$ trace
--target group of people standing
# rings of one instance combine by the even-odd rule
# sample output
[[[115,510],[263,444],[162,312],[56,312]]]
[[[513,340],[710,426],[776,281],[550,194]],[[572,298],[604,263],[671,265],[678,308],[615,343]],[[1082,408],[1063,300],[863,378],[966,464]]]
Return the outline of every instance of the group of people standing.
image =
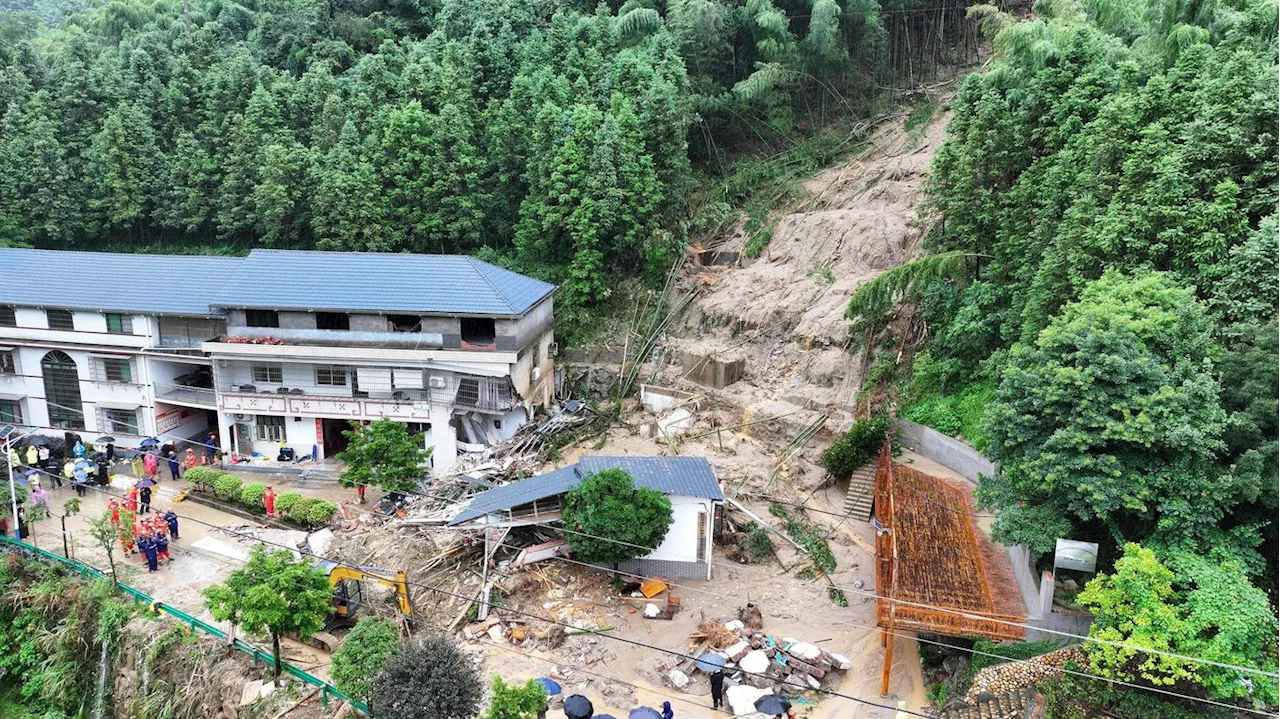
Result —
[[[179,539],[179,519],[177,514],[171,509],[148,516],[143,515],[150,512],[150,487],[145,487],[140,490],[132,487],[122,504],[115,499],[109,500],[108,509],[111,524],[115,529],[125,555],[140,554],[146,563],[149,572],[156,572],[162,560],[165,564],[171,563],[170,541]],[[132,526],[126,524],[131,520]]]

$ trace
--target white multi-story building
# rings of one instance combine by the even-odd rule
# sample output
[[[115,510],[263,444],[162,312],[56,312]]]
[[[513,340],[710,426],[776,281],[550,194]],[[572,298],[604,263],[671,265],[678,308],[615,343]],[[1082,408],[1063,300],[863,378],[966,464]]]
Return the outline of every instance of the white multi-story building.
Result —
[[[62,428],[129,439],[155,435],[201,438],[215,427],[224,451],[275,456],[282,441],[301,455],[329,456],[341,450],[351,422],[386,417],[407,423],[433,451],[437,472],[453,464],[459,451],[477,450],[513,434],[552,393],[553,286],[468,257],[257,250],[244,258],[130,255],[0,248],[0,423]]]

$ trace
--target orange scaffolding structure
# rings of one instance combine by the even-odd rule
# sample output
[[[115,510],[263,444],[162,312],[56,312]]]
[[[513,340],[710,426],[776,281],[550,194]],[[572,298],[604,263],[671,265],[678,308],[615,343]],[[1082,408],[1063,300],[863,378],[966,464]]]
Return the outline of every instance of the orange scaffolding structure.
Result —
[[[888,443],[884,444],[875,473],[874,516],[876,525],[877,589],[877,625],[881,627],[885,656],[881,687],[882,697],[888,694],[894,632],[903,630],[961,637],[985,637],[995,640],[1023,639],[1026,629],[1003,622],[1025,623],[1026,611],[1007,555],[1001,547],[989,541],[976,526],[972,500],[968,488],[893,462]]]

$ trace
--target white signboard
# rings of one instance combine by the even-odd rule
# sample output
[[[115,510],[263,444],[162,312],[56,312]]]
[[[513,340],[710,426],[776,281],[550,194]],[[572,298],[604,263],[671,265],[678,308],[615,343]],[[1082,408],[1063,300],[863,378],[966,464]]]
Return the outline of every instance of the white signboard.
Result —
[[[1058,538],[1056,542],[1054,569],[1062,568],[1091,573],[1095,573],[1099,544]]]

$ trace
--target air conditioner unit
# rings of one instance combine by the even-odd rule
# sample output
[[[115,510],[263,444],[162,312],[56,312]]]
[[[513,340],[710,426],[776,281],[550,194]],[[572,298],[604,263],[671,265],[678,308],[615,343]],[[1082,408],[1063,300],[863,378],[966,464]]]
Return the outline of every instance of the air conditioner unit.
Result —
[[[446,387],[446,378],[439,376],[431,376],[429,379],[429,388],[442,389]]]
[[[536,382],[540,380],[541,374],[540,367],[534,367],[531,371],[531,381]]]
[[[235,420],[238,422],[247,422],[253,420],[253,415],[247,414],[239,413],[234,415]]]
[[[550,342],[548,346],[548,353],[550,357],[557,357],[559,350],[558,343],[554,342]]]
[[[230,361],[225,359],[217,359],[217,365],[222,368],[230,367]]]

